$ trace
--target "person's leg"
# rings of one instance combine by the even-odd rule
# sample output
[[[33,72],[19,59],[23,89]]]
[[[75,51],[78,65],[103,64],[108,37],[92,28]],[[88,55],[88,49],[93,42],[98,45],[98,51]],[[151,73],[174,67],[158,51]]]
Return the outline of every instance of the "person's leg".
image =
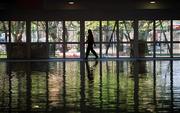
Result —
[[[85,59],[87,59],[90,51],[89,45],[86,50],[86,55]]]
[[[94,49],[92,48],[91,47],[91,51],[96,57],[97,59],[98,57],[98,56]]]

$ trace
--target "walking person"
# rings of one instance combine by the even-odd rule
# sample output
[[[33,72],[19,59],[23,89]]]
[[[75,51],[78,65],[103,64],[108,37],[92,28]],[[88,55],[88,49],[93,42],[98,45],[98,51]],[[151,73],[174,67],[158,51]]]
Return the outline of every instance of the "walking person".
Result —
[[[97,59],[98,57],[98,56],[94,49],[93,48],[93,44],[95,47],[94,39],[91,29],[89,29],[88,32],[87,41],[86,42],[88,45],[86,51],[86,55],[85,59],[87,59],[89,55],[90,50],[93,54],[94,54]]]

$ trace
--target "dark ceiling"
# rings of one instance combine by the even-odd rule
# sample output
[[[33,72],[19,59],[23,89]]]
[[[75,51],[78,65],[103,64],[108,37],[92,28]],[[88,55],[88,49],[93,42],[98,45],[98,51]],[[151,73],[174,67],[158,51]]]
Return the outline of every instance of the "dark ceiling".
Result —
[[[169,18],[170,19],[174,18],[175,19],[179,19],[180,17],[180,12],[179,14],[180,6],[180,0],[0,0],[0,12],[1,14],[0,19],[11,19],[12,21],[12,18],[17,19],[71,19],[89,19],[93,20],[94,19],[110,19],[122,18],[136,19],[134,18],[141,19],[157,19],[161,18],[165,19]],[[151,4],[150,1],[155,1],[156,3],[155,4]],[[73,4],[68,4],[68,2],[72,2],[73,1],[75,3]]]
[[[41,10],[82,10],[119,10],[140,9],[179,9],[180,7],[180,0],[1,0],[0,3],[0,10]],[[69,6],[68,1],[74,1],[74,5],[70,5]],[[150,4],[150,1],[156,1],[156,4]]]

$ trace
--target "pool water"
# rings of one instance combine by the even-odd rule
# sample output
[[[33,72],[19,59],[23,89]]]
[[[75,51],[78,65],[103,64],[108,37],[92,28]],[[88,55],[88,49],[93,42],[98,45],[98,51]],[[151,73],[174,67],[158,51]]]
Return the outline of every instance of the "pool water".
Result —
[[[9,112],[30,112],[42,113],[47,112],[70,113],[96,113],[103,112],[101,113],[136,112],[147,112],[151,113],[162,112],[178,112],[180,109],[180,61],[174,61],[170,60],[164,61],[103,61],[90,60],[92,61],[76,61],[42,62],[0,62],[0,112],[4,113]]]

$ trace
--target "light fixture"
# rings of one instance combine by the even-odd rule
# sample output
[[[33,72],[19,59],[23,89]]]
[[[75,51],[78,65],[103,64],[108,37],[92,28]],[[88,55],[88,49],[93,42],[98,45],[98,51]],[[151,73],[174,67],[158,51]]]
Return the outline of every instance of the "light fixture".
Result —
[[[157,2],[153,1],[150,1],[151,4],[155,4]]]
[[[75,2],[73,1],[68,1],[68,4],[71,5],[75,4]]]

